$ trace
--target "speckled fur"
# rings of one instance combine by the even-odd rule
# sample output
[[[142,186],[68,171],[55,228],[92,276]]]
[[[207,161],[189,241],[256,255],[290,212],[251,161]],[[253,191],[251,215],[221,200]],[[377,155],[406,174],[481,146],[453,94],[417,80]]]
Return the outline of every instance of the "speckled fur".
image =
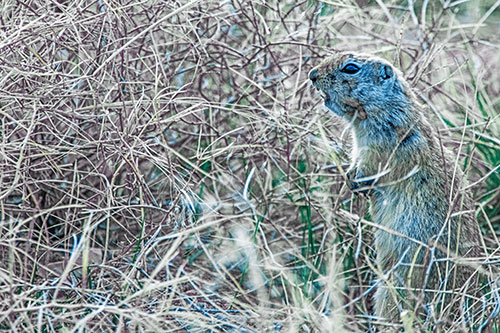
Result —
[[[439,264],[434,263],[427,273],[432,252],[438,258],[476,257],[480,255],[478,230],[470,196],[463,189],[466,184],[458,167],[454,176],[455,165],[452,153],[440,145],[436,131],[429,122],[427,109],[419,104],[414,94],[400,72],[385,60],[369,55],[344,52],[323,61],[310,76],[314,86],[324,94],[325,104],[332,112],[350,122],[353,133],[353,161],[348,173],[352,178],[352,189],[370,195],[372,219],[385,229],[389,228],[397,233],[386,232],[382,228],[375,232],[375,244],[378,268],[385,273],[391,272],[378,289],[375,298],[375,314],[381,318],[394,321],[405,308],[413,309],[417,298],[425,304],[440,302],[431,291],[419,294],[418,289],[451,290],[464,286],[471,273],[471,269],[463,265],[455,265],[455,260]],[[343,73],[341,69],[351,62],[360,68],[356,74]],[[410,287],[399,295],[392,293],[386,282],[398,287]],[[360,182],[355,180],[368,177],[374,178]],[[461,212],[458,216],[448,217],[457,212]]]

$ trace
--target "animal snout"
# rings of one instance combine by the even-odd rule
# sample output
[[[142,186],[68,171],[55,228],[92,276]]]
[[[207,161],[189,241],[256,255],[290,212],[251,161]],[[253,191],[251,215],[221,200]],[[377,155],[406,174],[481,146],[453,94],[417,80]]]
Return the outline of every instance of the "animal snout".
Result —
[[[309,79],[314,82],[315,81],[317,80],[318,76],[318,70],[314,69],[311,71],[310,71],[309,75]]]

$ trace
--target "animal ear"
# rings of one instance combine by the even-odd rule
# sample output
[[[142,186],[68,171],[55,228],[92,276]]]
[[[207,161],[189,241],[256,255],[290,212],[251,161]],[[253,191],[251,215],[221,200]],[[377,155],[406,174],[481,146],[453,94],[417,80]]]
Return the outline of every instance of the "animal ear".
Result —
[[[381,78],[385,80],[393,77],[394,73],[393,69],[388,65],[384,64],[382,65],[381,74]]]

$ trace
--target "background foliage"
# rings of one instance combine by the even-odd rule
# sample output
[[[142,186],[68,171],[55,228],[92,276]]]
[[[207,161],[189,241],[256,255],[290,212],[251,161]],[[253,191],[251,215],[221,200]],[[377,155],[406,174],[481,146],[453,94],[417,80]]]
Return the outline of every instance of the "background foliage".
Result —
[[[445,145],[455,150],[471,184],[484,241],[493,262],[499,258],[500,237],[500,70],[500,1],[245,1],[76,1],[8,1],[0,4],[0,211],[0,329],[25,332],[85,331],[316,332],[363,331],[373,328],[372,307],[373,265],[372,234],[376,229],[369,221],[365,201],[349,193],[339,169],[347,167],[350,139],[339,119],[330,116],[307,80],[307,72],[335,50],[371,51],[396,63],[426,105]]]

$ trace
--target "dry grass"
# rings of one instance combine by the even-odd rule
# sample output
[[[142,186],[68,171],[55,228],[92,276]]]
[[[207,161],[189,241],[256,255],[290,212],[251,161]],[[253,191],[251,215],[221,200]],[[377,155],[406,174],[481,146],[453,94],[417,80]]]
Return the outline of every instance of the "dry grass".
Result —
[[[9,1],[0,4],[0,123],[1,150],[0,169],[0,329],[15,332],[96,331],[219,332],[337,332],[375,329],[372,314],[373,268],[372,234],[376,227],[365,218],[367,202],[350,194],[337,167],[348,161],[349,140],[339,120],[329,116],[306,80],[308,71],[334,50],[366,50],[394,60],[432,111],[444,143],[458,153],[472,185],[485,246],[491,254],[485,269],[499,265],[500,233],[500,38],[498,1],[244,1],[151,1],[131,2],[62,0],[42,1]],[[430,325],[409,316],[405,330]],[[485,316],[495,306],[489,303]],[[445,310],[436,319],[446,319]]]

